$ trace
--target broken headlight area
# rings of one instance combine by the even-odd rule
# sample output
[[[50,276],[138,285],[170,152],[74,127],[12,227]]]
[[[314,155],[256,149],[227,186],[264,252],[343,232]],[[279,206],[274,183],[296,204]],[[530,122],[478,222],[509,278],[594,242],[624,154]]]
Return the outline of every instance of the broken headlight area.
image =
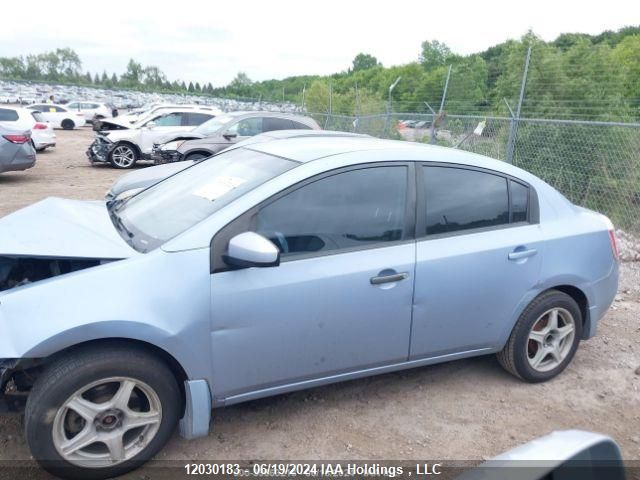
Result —
[[[0,256],[0,291],[3,291],[58,276],[85,269],[94,267],[110,261],[111,260],[89,259],[64,259],[54,258],[12,257]]]
[[[87,156],[91,162],[98,161],[102,162],[106,162],[109,154],[111,150],[115,145],[103,135],[99,134],[86,152]]]

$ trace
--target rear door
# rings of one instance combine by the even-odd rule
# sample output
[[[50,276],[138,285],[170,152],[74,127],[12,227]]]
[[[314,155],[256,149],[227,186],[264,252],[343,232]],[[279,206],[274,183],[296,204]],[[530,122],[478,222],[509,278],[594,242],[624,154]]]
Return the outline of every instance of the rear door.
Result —
[[[411,351],[411,359],[436,356],[494,347],[505,331],[514,321],[514,312],[523,299],[538,283],[543,254],[536,196],[533,188],[521,181],[488,170],[432,164],[422,166],[418,178],[418,229],[421,235],[417,243],[416,283],[414,300]]]

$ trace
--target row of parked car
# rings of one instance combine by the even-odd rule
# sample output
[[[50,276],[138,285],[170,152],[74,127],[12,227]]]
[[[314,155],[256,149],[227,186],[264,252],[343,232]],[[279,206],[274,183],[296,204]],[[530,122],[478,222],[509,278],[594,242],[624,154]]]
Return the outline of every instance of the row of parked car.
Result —
[[[285,113],[259,111],[223,113],[215,107],[192,105],[158,105],[145,112],[136,112],[115,118],[101,120],[95,123],[96,138],[87,151],[87,156],[92,163],[108,163],[115,168],[126,169],[131,168],[140,160],[151,161],[156,164],[170,163],[180,161],[194,161],[211,156],[240,141],[262,133],[280,130],[319,130],[320,126],[314,119],[305,116]]]
[[[36,152],[41,152],[56,145],[56,135],[53,129],[60,129],[71,130],[99,119],[111,118],[118,115],[118,111],[112,104],[96,102],[73,101],[65,105],[52,104],[48,103],[32,104],[25,107],[5,106],[0,107],[0,127],[2,134],[0,141],[0,172],[25,170],[34,166],[36,159]]]

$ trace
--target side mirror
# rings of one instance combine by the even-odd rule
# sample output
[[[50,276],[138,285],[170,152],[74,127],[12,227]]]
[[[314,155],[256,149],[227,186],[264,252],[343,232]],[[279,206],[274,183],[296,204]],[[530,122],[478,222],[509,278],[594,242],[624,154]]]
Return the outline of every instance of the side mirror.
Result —
[[[156,125],[156,123],[152,121],[146,124],[146,127],[149,129],[153,129]]]
[[[227,254],[222,257],[226,264],[235,268],[264,267],[272,267],[280,265],[280,253],[277,247],[268,239],[254,232],[244,232],[233,237],[229,242]]]
[[[595,480],[624,480],[626,475],[621,452],[615,441],[608,437],[597,433],[576,430],[558,431],[536,439],[499,455],[464,473],[455,480],[511,480],[515,479],[524,480],[573,479],[577,478]]]
[[[227,133],[223,134],[223,136],[226,140],[230,140],[237,137],[238,135],[235,133]]]

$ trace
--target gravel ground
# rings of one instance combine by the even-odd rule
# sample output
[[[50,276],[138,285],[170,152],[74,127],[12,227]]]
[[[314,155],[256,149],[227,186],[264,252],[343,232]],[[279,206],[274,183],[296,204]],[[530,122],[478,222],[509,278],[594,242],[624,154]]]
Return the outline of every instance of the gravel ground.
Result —
[[[502,370],[493,356],[464,360],[268,398],[214,411],[209,437],[189,442],[175,436],[157,458],[170,460],[241,459],[423,459],[480,460],[557,429],[579,428],[609,434],[619,442],[626,460],[640,460],[640,268],[638,262],[623,264],[620,292],[614,305],[600,325],[598,336],[582,344],[573,362],[561,376],[547,383],[532,385],[518,381]],[[48,196],[98,200],[121,172],[107,167],[90,167],[84,153],[93,136],[89,128],[76,131],[57,131],[58,146],[38,156],[37,166],[27,172],[0,174],[0,217]],[[0,460],[30,459],[23,435],[20,416],[0,418]]]

